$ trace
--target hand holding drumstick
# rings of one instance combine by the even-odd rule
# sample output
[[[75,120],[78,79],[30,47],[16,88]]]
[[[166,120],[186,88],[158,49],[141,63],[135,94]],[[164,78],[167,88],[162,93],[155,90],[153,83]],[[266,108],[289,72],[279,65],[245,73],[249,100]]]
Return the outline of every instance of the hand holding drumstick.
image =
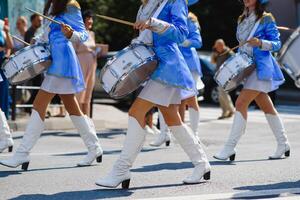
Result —
[[[72,26],[66,25],[68,24],[61,23],[61,30],[64,34],[66,38],[67,37],[69,40],[72,36],[74,31],[71,27]]]

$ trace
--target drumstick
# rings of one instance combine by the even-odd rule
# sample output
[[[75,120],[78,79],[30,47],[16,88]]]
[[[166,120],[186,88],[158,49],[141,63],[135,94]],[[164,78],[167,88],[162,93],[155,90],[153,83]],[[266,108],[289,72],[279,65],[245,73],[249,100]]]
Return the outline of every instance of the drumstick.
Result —
[[[236,50],[236,49],[241,47],[249,42],[250,41],[247,41],[243,42],[240,44],[226,51],[219,55],[220,56],[222,56],[228,53],[228,52]]]
[[[26,8],[27,10],[36,14],[54,23],[61,25],[62,23],[49,17],[42,14],[38,12],[28,8]]]
[[[278,26],[276,27],[280,30],[289,31],[293,31],[296,30],[288,27],[286,27],[282,26]]]
[[[127,25],[132,26],[134,26],[134,23],[127,21],[115,18],[102,15],[100,15],[96,14],[97,17],[111,21]]]
[[[16,40],[22,43],[27,46],[30,46],[30,44],[19,38],[13,35],[12,35],[9,33],[10,36]]]

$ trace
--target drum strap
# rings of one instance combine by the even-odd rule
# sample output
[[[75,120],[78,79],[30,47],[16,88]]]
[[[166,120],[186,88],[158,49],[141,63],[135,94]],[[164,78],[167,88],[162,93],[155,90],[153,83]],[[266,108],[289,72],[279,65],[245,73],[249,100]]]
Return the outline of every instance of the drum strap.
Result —
[[[143,43],[152,47],[153,43],[152,31],[151,31],[147,29],[141,32],[140,32],[139,36],[134,41],[136,42]],[[153,11],[154,14],[149,16],[148,19],[152,18],[150,17],[157,18],[162,11],[166,4],[167,4],[168,0],[163,0],[159,5],[159,7],[155,7],[156,11],[155,12]],[[143,8],[140,8],[140,12],[142,10]],[[147,2],[149,3],[152,1]]]
[[[258,20],[255,24],[250,34],[249,35],[248,39],[246,40],[250,40],[254,35],[256,31],[257,30],[260,23],[262,19],[262,18]]]

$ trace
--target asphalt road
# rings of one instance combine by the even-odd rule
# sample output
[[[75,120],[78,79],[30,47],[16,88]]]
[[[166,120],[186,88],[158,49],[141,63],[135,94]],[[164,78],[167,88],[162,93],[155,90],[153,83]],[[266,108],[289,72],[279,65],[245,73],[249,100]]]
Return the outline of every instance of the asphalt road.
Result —
[[[173,140],[170,147],[153,148],[148,145],[155,136],[149,135],[143,149],[133,167],[132,172],[131,188],[127,190],[117,189],[107,189],[96,186],[94,182],[108,172],[119,155],[124,137],[124,130],[99,129],[98,134],[104,151],[103,163],[81,168],[75,167],[76,163],[84,156],[86,149],[76,131],[60,132],[45,132],[32,151],[31,160],[28,171],[24,172],[19,169],[9,169],[0,165],[0,199],[40,199],[44,200],[53,199],[159,199],[226,199],[230,198],[241,199],[275,198],[284,199],[300,199],[300,109],[296,106],[279,106],[292,147],[291,158],[271,161],[266,158],[275,150],[276,144],[270,129],[267,124],[263,114],[259,111],[250,111],[246,133],[238,145],[238,154],[234,163],[216,161],[212,157],[222,146],[230,130],[232,119],[220,121],[216,119],[221,111],[216,108],[202,108],[200,127],[200,134],[212,166],[212,181],[196,185],[183,185],[182,181],[192,170],[192,166],[187,157],[176,141]],[[14,133],[15,144],[19,143],[23,132]],[[0,159],[4,159],[11,154],[1,153]],[[123,122],[116,117],[116,127]]]

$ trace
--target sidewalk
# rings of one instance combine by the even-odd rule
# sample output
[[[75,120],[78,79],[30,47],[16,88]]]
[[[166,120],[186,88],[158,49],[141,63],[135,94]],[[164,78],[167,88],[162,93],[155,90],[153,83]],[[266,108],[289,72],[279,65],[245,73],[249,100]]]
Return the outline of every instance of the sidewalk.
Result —
[[[120,110],[110,105],[101,105],[95,104],[93,110],[93,120],[95,124],[97,130],[110,129],[123,129],[127,128],[127,123],[128,117],[127,113]],[[59,118],[51,117],[45,120],[46,131],[47,130],[67,130],[74,129],[74,127],[68,115],[64,118]],[[9,121],[9,124],[12,130],[17,131],[25,131],[29,118],[29,116],[24,116],[26,117],[17,118],[17,120],[15,121]]]

